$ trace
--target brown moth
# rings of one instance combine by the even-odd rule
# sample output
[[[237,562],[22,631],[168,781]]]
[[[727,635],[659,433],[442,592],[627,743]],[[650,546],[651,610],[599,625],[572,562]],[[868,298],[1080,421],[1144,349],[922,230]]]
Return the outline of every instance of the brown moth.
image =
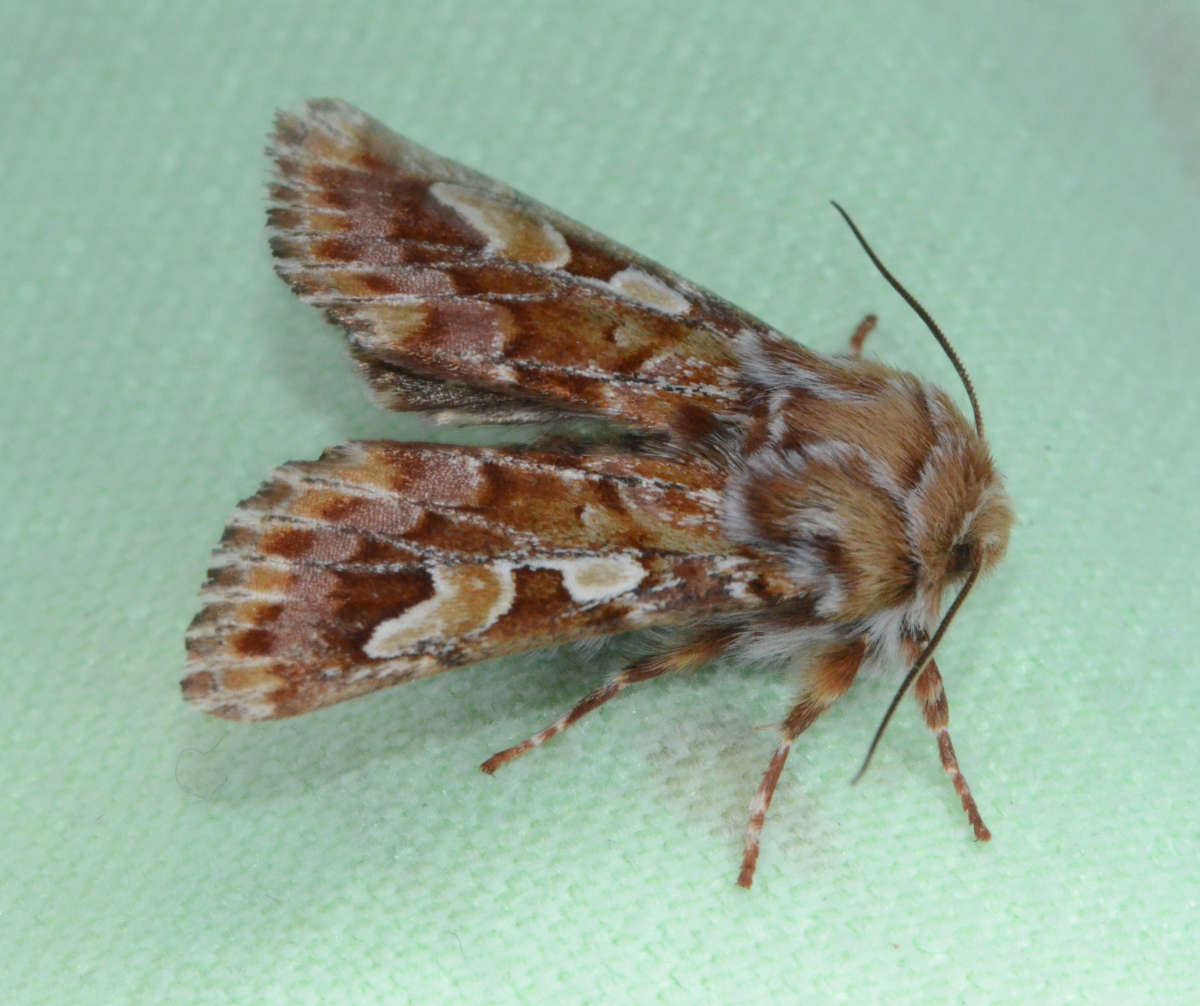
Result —
[[[278,274],[346,331],[353,359],[377,399],[388,409],[425,412],[435,421],[542,422],[588,418],[611,431],[594,437],[560,435],[537,450],[365,441],[334,446],[317,461],[284,464],[234,514],[219,546],[188,638],[187,700],[210,714],[247,722],[290,716],[469,663],[631,629],[666,627],[673,631],[544,731],[484,762],[487,773],[549,739],[632,684],[726,655],[802,669],[802,693],[779,727],[781,740],[753,801],[739,884],[751,886],[765,813],[794,739],[849,688],[859,671],[910,666],[878,734],[910,683],[978,838],[989,838],[947,734],[948,706],[933,651],[973,582],[1003,557],[1014,516],[989,454],[971,384],[943,335],[846,222],[883,274],[930,326],[964,379],[975,415],[972,425],[940,388],[860,356],[872,317],[859,326],[847,355],[823,355],[794,344],[746,312],[491,179],[430,153],[344,103],[322,99],[278,118],[271,148],[278,174],[270,189],[269,231]],[[940,622],[943,593],[958,590]]]

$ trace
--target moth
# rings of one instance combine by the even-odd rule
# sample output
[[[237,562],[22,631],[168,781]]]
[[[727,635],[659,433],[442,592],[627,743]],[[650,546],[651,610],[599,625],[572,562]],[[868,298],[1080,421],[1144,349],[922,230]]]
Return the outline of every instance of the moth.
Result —
[[[779,742],[752,803],[738,883],[752,885],[765,815],[792,744],[862,673],[909,667],[870,750],[910,684],[978,839],[989,837],[949,741],[947,700],[933,652],[974,582],[1004,556],[1013,519],[1011,504],[991,458],[970,378],[937,325],[881,263],[848,216],[837,207],[883,276],[926,322],[963,379],[975,418],[970,423],[941,388],[861,356],[870,315],[841,355],[824,355],[794,343],[741,309],[488,177],[425,150],[343,102],[320,99],[276,120],[268,225],[276,270],[297,294],[345,330],[356,367],[380,405],[446,422],[553,424],[562,431],[532,446],[497,448],[377,441],[344,443],[313,461],[284,464],[236,510],[220,542],[188,638],[184,697],[206,713],[244,722],[286,717],[478,661],[630,630],[656,628],[644,653],[545,729],[482,763],[488,773],[549,740],[632,685],[723,657],[799,669],[800,695],[779,726]]]

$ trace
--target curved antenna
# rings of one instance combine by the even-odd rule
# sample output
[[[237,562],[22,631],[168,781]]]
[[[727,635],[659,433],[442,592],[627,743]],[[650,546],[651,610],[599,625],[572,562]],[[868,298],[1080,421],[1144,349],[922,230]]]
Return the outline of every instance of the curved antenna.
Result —
[[[919,303],[882,263],[847,212],[835,201],[830,200],[833,206],[843,218],[864,250],[883,277],[917,314],[926,325],[937,340],[956,370],[965,388],[972,407],[976,429],[979,436],[983,438],[983,427],[980,410],[972,382],[958,355],[940,328],[923,306]]]
[[[926,645],[896,691],[892,701],[877,729],[861,767],[851,781],[851,785],[856,784],[864,775],[879,743],[899,703],[915,679],[926,667],[954,617],[979,575],[980,567],[975,566],[939,624],[933,636]]]

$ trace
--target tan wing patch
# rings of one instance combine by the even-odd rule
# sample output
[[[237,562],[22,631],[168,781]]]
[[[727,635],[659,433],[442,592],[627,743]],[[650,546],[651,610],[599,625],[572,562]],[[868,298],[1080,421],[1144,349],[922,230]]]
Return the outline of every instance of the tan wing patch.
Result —
[[[536,219],[479,191],[444,182],[435,182],[429,188],[434,198],[454,209],[488,240],[484,253],[500,256],[511,260],[551,268],[561,267],[569,261],[571,252],[562,234],[547,221]]]
[[[380,622],[362,649],[365,655],[374,659],[397,657],[418,649],[423,645],[468,638],[485,631],[510,610],[515,596],[512,567],[505,563],[449,567],[435,567],[432,573],[434,594],[393,618]]]
[[[609,281],[609,285],[620,294],[633,300],[669,314],[680,315],[687,314],[691,309],[691,303],[679,293],[663,281],[636,267],[628,267],[615,274]]]

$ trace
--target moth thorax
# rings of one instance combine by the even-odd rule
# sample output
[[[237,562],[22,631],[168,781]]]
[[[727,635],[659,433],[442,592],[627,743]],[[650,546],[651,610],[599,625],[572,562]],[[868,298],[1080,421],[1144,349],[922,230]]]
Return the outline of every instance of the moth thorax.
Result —
[[[867,472],[868,460],[852,451],[807,451],[761,452],[752,459],[731,498],[728,524],[731,535],[784,554],[797,585],[812,592],[818,613],[832,621],[851,621],[910,600],[916,585],[916,572],[905,528],[904,513],[897,500],[881,489]]]

